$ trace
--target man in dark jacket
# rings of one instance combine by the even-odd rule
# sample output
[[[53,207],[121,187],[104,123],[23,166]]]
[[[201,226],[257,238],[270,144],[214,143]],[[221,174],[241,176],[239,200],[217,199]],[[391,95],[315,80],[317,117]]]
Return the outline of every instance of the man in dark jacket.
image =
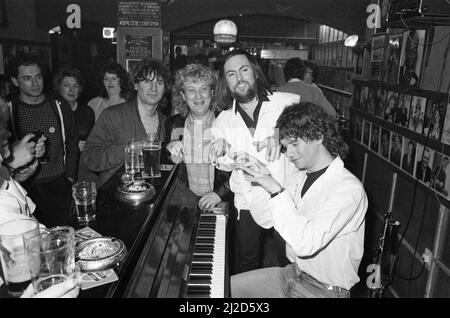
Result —
[[[46,137],[46,147],[44,155],[38,159],[39,165],[35,173],[24,185],[29,195],[38,207],[34,214],[41,222],[47,226],[70,224],[71,187],[77,175],[78,141],[76,126],[71,109],[67,103],[53,99],[43,93],[44,85],[44,77],[41,65],[35,56],[28,54],[18,54],[8,65],[9,75],[13,84],[18,90],[17,97],[10,102],[10,125],[14,140],[19,140],[29,133],[40,132]]]
[[[161,141],[165,141],[164,127],[166,118],[159,109],[164,93],[169,87],[170,74],[160,61],[149,59],[141,62],[133,71],[132,78],[137,95],[137,100],[112,106],[103,111],[96,122],[86,142],[86,149],[82,155],[82,159],[92,171],[100,172],[99,187],[107,180],[124,164],[124,149],[132,140],[139,141],[146,139],[149,134],[158,134]]]

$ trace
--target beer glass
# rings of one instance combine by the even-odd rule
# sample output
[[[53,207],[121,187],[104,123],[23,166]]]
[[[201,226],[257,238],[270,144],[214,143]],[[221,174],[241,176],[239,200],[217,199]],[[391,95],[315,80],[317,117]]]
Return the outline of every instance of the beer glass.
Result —
[[[71,278],[75,278],[75,248],[73,231],[67,231],[60,228],[51,228],[43,231],[38,235],[25,239],[24,242],[30,274],[32,284],[36,293],[43,291],[51,286],[65,281]]]
[[[76,207],[78,222],[82,224],[95,220],[96,214],[96,198],[97,194],[96,185],[94,181],[82,181],[75,183],[72,187],[72,195],[76,205]]]
[[[147,138],[144,141],[142,150],[144,162],[144,170],[146,174],[150,177],[161,177],[160,167],[161,145],[159,138],[157,134],[149,134]]]
[[[0,227],[0,257],[4,281],[6,283],[8,294],[14,297],[20,297],[24,290],[26,289],[30,282],[30,274],[24,246],[24,242],[27,238],[39,235],[39,223],[33,219],[19,219],[4,223]]]
[[[140,155],[141,149],[139,149],[139,147],[138,143],[132,140],[129,145],[125,147],[125,172],[129,174],[134,178],[140,171]]]

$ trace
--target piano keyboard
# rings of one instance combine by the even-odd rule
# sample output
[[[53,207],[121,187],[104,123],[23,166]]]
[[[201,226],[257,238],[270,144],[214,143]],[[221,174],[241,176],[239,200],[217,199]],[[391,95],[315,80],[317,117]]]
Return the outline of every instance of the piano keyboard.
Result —
[[[190,271],[187,282],[187,286],[186,297],[191,298],[224,298],[225,273],[226,223],[226,216],[207,213],[202,213],[200,216],[197,234],[195,242]]]

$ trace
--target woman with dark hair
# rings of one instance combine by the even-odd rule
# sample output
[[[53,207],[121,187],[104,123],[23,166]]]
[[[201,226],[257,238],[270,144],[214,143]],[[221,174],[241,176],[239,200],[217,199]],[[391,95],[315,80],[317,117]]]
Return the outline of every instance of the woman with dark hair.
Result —
[[[84,88],[85,82],[81,73],[76,67],[66,66],[59,69],[56,73],[53,79],[53,84],[55,92],[61,96],[71,107],[77,126],[79,141],[78,147],[80,151],[84,151],[86,140],[91,130],[95,123],[94,111],[89,107],[84,104],[79,102],[78,100]]]
[[[100,95],[90,100],[87,104],[94,110],[95,116],[95,120],[97,120],[103,110],[113,105],[128,102],[131,98],[131,88],[128,76],[124,68],[119,64],[114,62],[110,62],[103,67],[101,73],[101,80],[102,82]]]
[[[72,110],[77,128],[79,142],[78,143],[78,147],[81,153],[85,150],[86,140],[95,123],[95,117],[94,112],[91,108],[84,104],[79,102],[78,100],[85,86],[85,82],[81,72],[77,68],[69,66],[64,66],[57,71],[53,79],[53,84],[55,92],[61,96],[70,106]],[[88,180],[96,180],[97,177],[90,171],[84,163],[80,159],[78,169],[78,179]]]

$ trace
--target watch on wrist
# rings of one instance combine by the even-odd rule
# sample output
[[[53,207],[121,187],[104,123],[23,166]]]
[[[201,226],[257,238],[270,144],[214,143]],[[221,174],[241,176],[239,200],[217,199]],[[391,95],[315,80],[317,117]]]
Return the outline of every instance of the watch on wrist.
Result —
[[[273,198],[284,191],[285,189],[284,187],[280,187],[282,188],[278,191],[271,194],[271,198]]]

